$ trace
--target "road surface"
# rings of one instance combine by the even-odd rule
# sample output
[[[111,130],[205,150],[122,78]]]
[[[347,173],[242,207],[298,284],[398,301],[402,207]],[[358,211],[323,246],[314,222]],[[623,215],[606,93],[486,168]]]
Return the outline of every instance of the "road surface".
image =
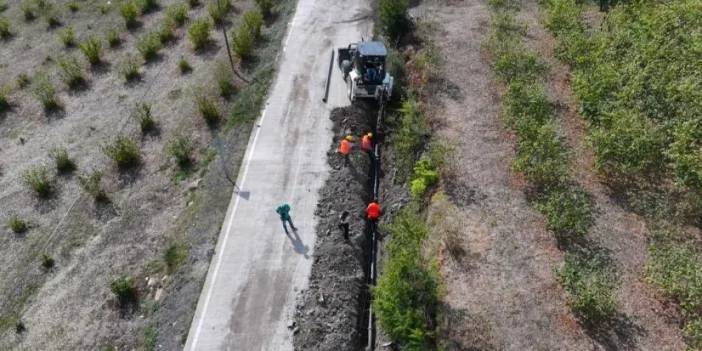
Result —
[[[372,29],[371,10],[367,0],[353,1],[323,0],[299,0],[285,40],[277,77],[264,110],[252,133],[237,182],[241,189],[233,195],[190,329],[185,350],[292,350],[292,335],[286,324],[292,319],[297,294],[307,286],[312,260],[312,249],[316,238],[314,213],[320,189],[328,173],[326,155],[332,135],[329,113],[332,108],[348,104],[345,86],[336,67],[333,73],[328,104],[322,103],[331,50],[369,37]],[[291,204],[293,221],[299,229],[297,235],[286,235],[274,209],[283,202]]]

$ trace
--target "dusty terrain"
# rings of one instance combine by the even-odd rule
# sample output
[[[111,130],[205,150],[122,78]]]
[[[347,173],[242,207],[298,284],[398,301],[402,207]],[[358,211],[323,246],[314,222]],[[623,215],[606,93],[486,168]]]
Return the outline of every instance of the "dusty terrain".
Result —
[[[4,223],[13,213],[30,222],[30,230],[19,236],[4,228],[0,240],[0,313],[3,321],[0,333],[0,349],[96,349],[101,346],[177,349],[183,343],[231,193],[232,183],[227,179],[236,174],[255,114],[246,117],[243,123],[222,123],[219,128],[209,129],[197,112],[193,93],[203,91],[218,96],[214,77],[217,65],[227,62],[222,36],[212,31],[212,45],[202,53],[194,52],[183,27],[176,31],[176,39],[164,48],[155,62],[141,66],[142,79],[135,84],[125,84],[117,69],[127,55],[136,55],[135,38],[158,27],[167,7],[178,2],[161,0],[159,9],[141,17],[138,29],[127,31],[114,3],[107,14],[100,14],[97,1],[78,2],[80,9],[74,13],[67,10],[63,0],[53,6],[61,11],[61,27],[49,30],[42,17],[24,23],[19,1],[11,1],[4,15],[11,19],[15,35],[0,46],[0,76],[5,84],[12,84],[12,109],[0,117],[0,218]],[[72,93],[55,77],[55,58],[69,52],[83,59],[77,48],[64,48],[56,33],[67,26],[73,26],[78,42],[95,33],[103,42],[105,64],[96,69],[87,69],[88,88]],[[252,64],[243,68],[248,76],[273,70],[276,54],[293,2],[288,0],[277,6],[275,20],[268,23]],[[63,107],[59,112],[46,114],[28,89],[15,89],[15,79],[21,72],[31,76],[40,71],[48,72],[58,90]],[[120,133],[138,138],[143,159],[138,170],[125,173],[118,170],[99,148]],[[137,278],[142,304],[138,312],[126,315],[117,308],[109,286],[110,280],[125,273]],[[163,149],[175,131],[189,135],[195,141],[195,170],[180,175]],[[39,200],[20,182],[20,175],[27,169],[42,164],[48,167],[56,190],[49,200]],[[78,187],[76,176],[93,169],[102,170],[110,202],[99,206]],[[150,102],[159,129],[157,134],[140,138],[137,123],[129,116],[136,102]],[[71,174],[56,176],[48,152],[54,147],[65,147],[78,168]],[[174,270],[167,269],[163,258],[165,250],[173,244],[186,248],[184,262]],[[116,49],[108,48],[103,35],[108,28],[118,28],[123,42]],[[253,6],[253,2],[235,1],[228,26],[238,23],[238,13]],[[55,259],[55,267],[47,273],[41,269],[39,257],[46,253]],[[233,105],[241,103],[236,96],[230,100],[215,99],[226,117]],[[184,56],[194,68],[190,74],[181,75],[176,64]],[[208,16],[205,4],[188,11],[190,19]],[[27,329],[18,335],[15,326],[20,320]]]

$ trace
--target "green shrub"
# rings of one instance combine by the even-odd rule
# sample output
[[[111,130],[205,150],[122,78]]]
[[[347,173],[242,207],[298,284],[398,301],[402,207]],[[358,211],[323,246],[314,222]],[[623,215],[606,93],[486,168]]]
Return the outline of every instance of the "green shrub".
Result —
[[[194,50],[200,50],[204,48],[210,42],[210,38],[211,24],[207,19],[197,19],[189,26],[188,31],[188,36],[193,45]]]
[[[45,74],[41,74],[35,78],[33,84],[33,94],[42,105],[46,111],[52,111],[60,109],[61,105],[56,94],[56,90],[55,88],[49,79]]]
[[[9,39],[12,35],[12,33],[8,19],[4,17],[0,17],[0,38],[4,40]]]
[[[181,74],[185,74],[188,73],[192,71],[192,67],[188,61],[183,57],[182,56],[178,63],[179,71],[180,69]]]
[[[16,215],[13,215],[8,219],[7,224],[8,228],[15,234],[19,234],[23,233],[27,231],[29,227],[27,222],[20,218]]]
[[[227,15],[232,7],[230,0],[210,0],[207,7],[207,10],[211,18],[215,25],[221,25],[224,21]]]
[[[41,198],[48,198],[52,191],[52,187],[46,167],[42,166],[37,166],[39,167],[32,168],[26,171],[22,175],[22,179],[23,183],[37,195]]]
[[[557,136],[552,124],[548,123],[538,127],[534,127],[534,132],[529,134],[524,138],[521,134],[518,142],[517,153],[514,163],[515,170],[522,173],[530,182],[538,187],[546,187],[559,184],[567,180],[570,175],[571,167],[568,152],[561,138]]]
[[[80,8],[80,6],[78,2],[73,0],[66,3],[66,7],[72,12],[77,12]]]
[[[125,22],[125,26],[129,29],[132,29],[136,27],[138,23],[137,19],[138,15],[138,9],[136,4],[132,1],[126,1],[120,5],[120,12]]]
[[[139,124],[142,134],[147,134],[156,130],[157,124],[152,115],[151,105],[146,103],[140,103],[135,106],[132,116]]]
[[[46,22],[49,27],[50,28],[59,27],[62,23],[57,12],[52,10],[53,11],[47,11],[45,15],[44,16]]]
[[[166,263],[168,270],[168,272],[172,274],[187,258],[188,254],[188,249],[186,245],[180,242],[172,242],[164,253],[164,260]]]
[[[97,65],[101,63],[102,48],[102,44],[98,38],[93,35],[79,45],[80,50],[81,50],[88,61],[92,65]]]
[[[162,42],[161,42],[159,34],[154,32],[143,35],[139,38],[136,44],[137,50],[139,51],[146,62],[149,62],[157,58],[158,54],[162,47]]]
[[[217,124],[221,118],[221,114],[215,102],[210,99],[204,95],[198,95],[196,98],[196,102],[198,110],[201,116],[206,122],[208,125],[212,126]]]
[[[139,0],[138,4],[140,12],[143,14],[145,14],[159,9],[160,7],[158,0]]]
[[[34,0],[23,0],[21,4],[21,8],[25,21],[30,21],[34,20],[37,16],[37,10],[33,1]]]
[[[188,4],[191,9],[196,7],[200,5],[201,4],[200,0],[188,0]]]
[[[11,90],[12,89],[8,86],[4,86],[6,87],[0,87],[0,112],[4,112],[10,109],[11,104],[10,106],[9,94]]]
[[[559,240],[578,239],[584,237],[594,222],[591,207],[591,203],[588,195],[581,189],[570,187],[556,187],[548,190],[536,203],[536,208],[546,217],[549,227],[556,235]]]
[[[255,0],[256,3],[261,14],[266,17],[270,16],[273,6],[273,1],[271,0]]]
[[[172,20],[178,27],[184,25],[188,18],[188,12],[187,7],[183,4],[178,4],[170,7],[166,10],[166,16]]]
[[[141,161],[141,156],[138,144],[135,140],[127,136],[121,135],[114,140],[112,144],[107,144],[102,146],[103,153],[115,162],[120,169],[124,169],[136,167]]]
[[[107,31],[106,35],[106,39],[108,43],[108,45],[112,48],[118,47],[121,44],[122,40],[119,31],[115,29],[111,29]]]
[[[61,41],[64,45],[67,48],[75,46],[76,42],[75,41],[75,33],[73,27],[66,27],[66,28],[59,31],[58,35]]]
[[[165,17],[161,23],[158,32],[159,39],[162,44],[165,44],[175,39],[175,35],[176,23],[169,17]]]
[[[86,85],[86,80],[83,68],[76,57],[72,56],[65,56],[58,59],[59,75],[61,79],[69,88],[73,90],[78,89]]]
[[[403,177],[408,175],[414,164],[430,131],[429,125],[418,101],[413,98],[407,98],[400,107],[398,116],[399,118],[398,125],[393,145],[400,176]]]
[[[231,33],[232,41],[232,48],[234,51],[236,56],[242,60],[250,58],[253,52],[254,44],[254,37],[250,30],[244,25],[240,25],[238,28]]]
[[[120,74],[124,77],[125,81],[130,82],[140,79],[141,75],[139,69],[140,65],[139,61],[136,57],[130,56],[125,59],[120,66]]]
[[[27,87],[31,84],[31,79],[26,73],[23,73],[19,74],[16,80],[16,84],[19,89],[23,89]]]
[[[253,35],[254,39],[260,38],[261,34],[261,28],[263,25],[263,16],[259,11],[255,10],[248,10],[243,13],[242,18],[243,24]]]
[[[50,151],[49,156],[53,159],[58,173],[68,173],[73,171],[76,169],[76,165],[74,161],[69,157],[68,152],[65,148],[55,148]]]
[[[428,158],[423,157],[415,164],[410,185],[410,190],[414,199],[419,199],[423,196],[427,189],[429,187],[437,183],[439,179],[438,171]]]
[[[498,57],[495,63],[495,70],[499,77],[505,81],[509,82],[516,79],[534,81],[542,77],[547,70],[547,67],[545,63],[541,61],[535,53],[520,51],[511,51],[513,52],[508,52]]]
[[[103,15],[105,15],[109,13],[112,7],[111,4],[112,3],[105,3],[100,3],[98,6],[98,8],[99,12]]]
[[[90,173],[78,176],[78,182],[82,189],[88,194],[96,201],[99,202],[107,200],[107,195],[102,185],[102,172],[98,170],[94,170]]]
[[[235,93],[236,95],[237,88],[232,79],[231,68],[227,65],[220,62],[216,67],[214,71],[214,79],[216,80],[219,90],[220,96],[226,99],[231,98]]]
[[[388,244],[388,256],[377,284],[373,291],[373,304],[379,324],[385,332],[405,350],[429,350],[433,341],[433,328],[439,297],[439,277],[436,267],[423,258],[421,252],[421,244],[428,232],[427,226],[416,214],[409,210],[404,210],[390,225],[391,238]]]
[[[388,37],[393,42],[397,40],[409,31],[411,24],[408,15],[408,10],[409,4],[407,0],[380,0],[379,5],[379,22],[382,33]]]
[[[596,255],[592,257],[585,257],[581,254],[566,253],[564,266],[557,273],[560,281],[567,293],[567,302],[571,309],[585,324],[596,325],[611,319],[615,316],[618,307],[618,303],[615,293],[617,283],[615,274],[607,266],[605,259]]]
[[[672,141],[667,152],[667,156],[672,162],[673,168],[676,174],[677,180],[680,184],[697,188],[702,188],[702,119],[691,119],[679,123],[672,129]]]
[[[503,104],[505,107],[505,117],[510,127],[518,131],[524,130],[529,127],[525,124],[531,124],[540,125],[546,123],[553,115],[553,109],[551,104],[548,100],[544,87],[540,84],[526,83],[519,81],[514,81],[509,84],[506,92],[503,98]]]
[[[169,156],[176,160],[179,167],[184,168],[188,167],[192,161],[192,154],[194,147],[192,140],[187,136],[180,134],[175,134],[169,141],[166,147],[166,151]]]
[[[51,257],[45,254],[42,254],[41,259],[41,267],[46,270],[51,270],[55,265],[55,260]]]
[[[121,307],[125,307],[131,305],[135,305],[138,301],[138,290],[134,278],[130,276],[122,276],[116,279],[115,279],[110,282],[110,289],[115,296],[116,296]]]
[[[7,10],[8,8],[8,6],[6,2],[4,1],[0,1],[0,13],[1,13]]]

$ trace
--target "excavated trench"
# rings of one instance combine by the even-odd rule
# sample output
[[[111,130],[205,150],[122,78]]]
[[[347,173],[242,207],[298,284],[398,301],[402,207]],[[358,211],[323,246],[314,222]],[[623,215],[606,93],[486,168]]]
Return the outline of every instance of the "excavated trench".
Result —
[[[357,140],[363,133],[374,130],[377,114],[377,105],[358,104],[331,111],[334,136],[328,152],[330,175],[320,192],[320,199],[316,212],[319,221],[316,229],[317,237],[309,286],[302,294],[296,309],[294,331],[294,345],[296,350],[360,350],[366,345],[367,333],[369,292],[367,284],[371,241],[365,218],[365,207],[371,199],[373,190],[372,177],[372,166],[369,156],[358,148],[353,148],[350,165],[345,167],[343,159],[335,152],[342,137],[353,134]],[[349,211],[348,221],[350,226],[349,240],[345,240],[338,226],[342,211]]]

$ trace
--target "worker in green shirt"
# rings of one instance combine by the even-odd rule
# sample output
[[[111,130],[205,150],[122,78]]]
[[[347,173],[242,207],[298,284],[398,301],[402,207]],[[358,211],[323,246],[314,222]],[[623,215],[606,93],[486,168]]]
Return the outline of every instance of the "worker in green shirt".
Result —
[[[289,234],[287,227],[287,223],[289,223],[293,231],[297,231],[297,229],[294,225],[291,219],[291,217],[289,213],[291,209],[289,205],[285,203],[277,207],[276,212],[277,213],[279,214],[280,218],[283,223],[283,227],[287,235],[288,234]]]

